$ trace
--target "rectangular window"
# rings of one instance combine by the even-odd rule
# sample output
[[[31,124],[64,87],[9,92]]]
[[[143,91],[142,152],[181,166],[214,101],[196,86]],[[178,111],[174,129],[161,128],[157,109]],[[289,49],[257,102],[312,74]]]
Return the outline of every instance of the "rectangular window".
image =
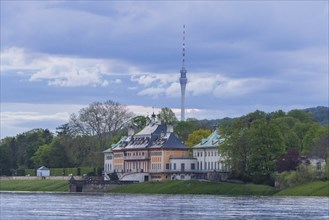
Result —
[[[193,162],[191,165],[191,170],[195,170],[195,164]]]
[[[185,164],[183,162],[181,165],[181,171],[184,172],[185,170]]]
[[[170,168],[170,167],[169,163],[166,163],[166,170],[169,170]]]
[[[151,152],[150,154],[153,156],[162,156],[162,152],[161,151],[159,152]]]
[[[176,170],[176,163],[174,163],[174,170]]]

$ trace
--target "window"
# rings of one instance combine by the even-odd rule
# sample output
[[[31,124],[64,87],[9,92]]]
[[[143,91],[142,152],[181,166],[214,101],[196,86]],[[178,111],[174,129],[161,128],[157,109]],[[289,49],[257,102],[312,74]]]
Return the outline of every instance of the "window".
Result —
[[[176,170],[176,164],[175,162],[173,168],[174,166],[174,170]]]
[[[202,152],[200,152],[200,156],[202,157]]]
[[[191,170],[195,170],[195,164],[193,162],[191,165]]]
[[[199,152],[197,152],[197,156],[199,157]]]
[[[166,163],[166,170],[169,170],[170,168],[170,167],[169,163]]]
[[[185,171],[185,164],[183,162],[181,165],[181,170],[182,172]]]

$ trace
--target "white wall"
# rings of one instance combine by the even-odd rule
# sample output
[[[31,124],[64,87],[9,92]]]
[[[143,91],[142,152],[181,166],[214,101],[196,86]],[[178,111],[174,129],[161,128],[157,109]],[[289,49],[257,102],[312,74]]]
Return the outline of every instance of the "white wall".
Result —
[[[113,173],[114,169],[114,163],[113,158],[114,160],[113,153],[104,153],[104,172],[107,173]]]
[[[218,152],[218,149],[215,147],[209,148],[211,147],[207,148],[197,148],[193,149],[193,157],[197,158],[197,169],[203,171],[215,171],[213,170],[220,171],[225,171],[224,163],[223,162],[222,158]]]
[[[50,170],[37,170],[37,176],[45,176],[43,177],[47,176],[50,176]]]

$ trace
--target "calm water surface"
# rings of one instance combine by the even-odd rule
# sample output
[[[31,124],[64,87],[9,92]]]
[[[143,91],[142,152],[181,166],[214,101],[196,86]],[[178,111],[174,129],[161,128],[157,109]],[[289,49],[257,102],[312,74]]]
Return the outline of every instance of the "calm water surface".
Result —
[[[231,197],[200,195],[124,195],[102,194],[72,194],[40,193],[0,193],[1,205],[0,219],[17,220],[31,219],[36,220],[65,219],[175,219],[283,219],[329,219],[329,198],[313,197]]]

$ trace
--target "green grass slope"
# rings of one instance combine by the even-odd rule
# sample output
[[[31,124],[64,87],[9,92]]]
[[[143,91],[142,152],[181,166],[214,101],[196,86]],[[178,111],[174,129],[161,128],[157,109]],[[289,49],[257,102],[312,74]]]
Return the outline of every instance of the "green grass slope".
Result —
[[[312,182],[288,188],[281,191],[274,195],[281,196],[325,196],[329,197],[329,181],[314,181],[316,182]]]
[[[112,193],[130,193],[153,194],[201,194],[224,195],[230,195],[234,196],[243,195],[272,195],[278,192],[275,188],[268,186],[263,185],[247,184],[220,183],[217,183],[198,181],[165,181],[161,182],[149,182],[127,185],[120,187],[110,191]]]
[[[0,180],[0,191],[40,191],[59,192],[67,192],[68,188],[68,181],[66,180],[50,180],[44,179],[46,180]]]

